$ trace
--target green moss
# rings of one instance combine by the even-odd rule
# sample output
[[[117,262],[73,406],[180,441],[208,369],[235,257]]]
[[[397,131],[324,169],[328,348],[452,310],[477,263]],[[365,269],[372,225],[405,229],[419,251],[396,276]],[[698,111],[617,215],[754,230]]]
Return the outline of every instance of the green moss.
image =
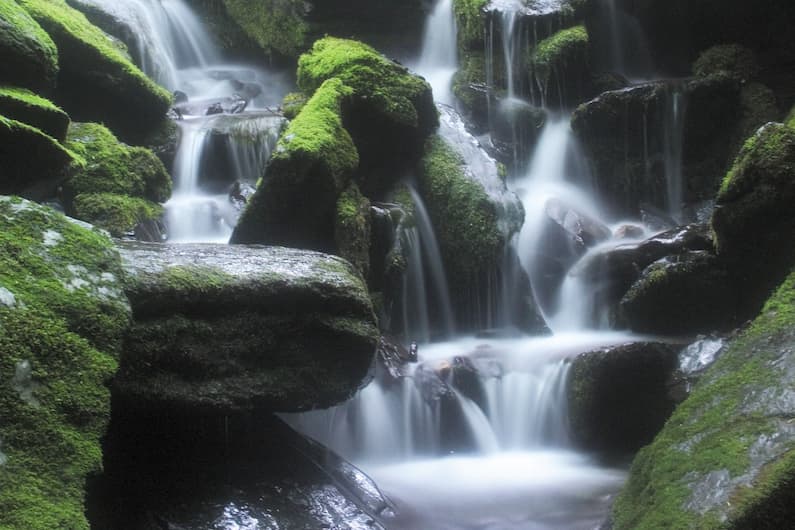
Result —
[[[60,141],[65,140],[70,118],[65,112],[50,101],[35,94],[28,90],[20,88],[7,86],[0,86],[0,114],[12,119],[22,122],[37,128],[52,137]]]
[[[335,77],[352,89],[354,96],[397,123],[416,128],[422,120],[419,114],[420,99],[430,94],[430,86],[422,79],[412,74],[404,67],[386,58],[368,45],[351,40],[327,37],[317,41],[309,52],[302,55],[299,60],[297,74],[297,84],[305,94],[311,94],[327,79]]]
[[[571,64],[579,66],[588,63],[588,51],[589,39],[587,31],[584,26],[576,26],[559,31],[552,36],[540,42],[530,56],[528,61],[530,68],[534,71],[537,78],[545,84],[554,72],[561,71]]]
[[[171,178],[160,160],[146,148],[131,147],[122,143],[103,125],[92,123],[73,123],[68,131],[67,147],[82,157],[87,164],[65,186],[67,193],[73,197],[80,194],[101,193],[110,193],[145,198],[155,202],[163,202],[169,198],[171,190]]]
[[[223,0],[229,15],[239,24],[241,28],[263,48],[268,55],[279,54],[285,56],[297,56],[303,46],[307,27],[301,16],[305,10],[303,1],[299,0]]]
[[[0,381],[16,383],[0,385],[0,440],[7,459],[0,473],[0,527],[12,529],[88,529],[83,503],[85,478],[101,469],[100,440],[109,419],[110,397],[105,384],[115,371],[123,332],[129,324],[130,309],[116,280],[121,274],[120,261],[110,241],[99,233],[80,227],[53,211],[20,199],[5,197],[0,199],[0,287],[7,292],[0,310]]]
[[[459,49],[470,49],[477,50],[483,48],[485,28],[485,10],[488,0],[454,0],[454,13],[457,21]]]
[[[308,98],[303,93],[289,93],[283,98],[282,105],[282,110],[285,117],[290,120],[294,119],[301,111],[306,103]]]
[[[729,75],[740,79],[749,80],[755,78],[758,74],[760,69],[753,51],[738,44],[725,44],[712,47],[702,52],[692,66],[693,74],[700,77],[718,74]]]
[[[435,229],[443,259],[452,282],[461,285],[477,273],[487,269],[499,258],[503,242],[498,226],[495,208],[483,188],[465,174],[463,161],[439,136],[433,136],[426,142],[426,153],[422,160],[419,187]]]
[[[776,488],[783,476],[791,476],[795,443],[791,436],[780,437],[776,443],[782,445],[781,458],[754,471],[752,447],[765,436],[773,435],[778,427],[775,397],[764,396],[765,392],[781,393],[791,384],[791,375],[786,375],[788,360],[779,361],[793,341],[792,331],[795,327],[795,273],[793,273],[771,298],[749,328],[733,342],[697,385],[688,399],[680,405],[652,444],[641,450],[633,463],[627,485],[616,500],[614,518],[616,529],[700,528],[748,528],[734,524],[761,502],[765,494]],[[701,513],[687,504],[693,495],[693,489],[709,472],[727,471],[732,478],[749,473],[750,491],[740,486],[727,486],[734,491],[727,503],[707,502]]]
[[[14,1],[7,1],[0,5],[0,63],[0,83],[10,83],[34,89],[50,89],[54,86],[58,68],[58,50],[50,37],[28,13]]]
[[[169,92],[156,84],[138,69],[119,49],[116,41],[91,24],[82,13],[69,7],[64,0],[18,0],[19,4],[42,26],[57,44],[61,59],[60,89],[71,92],[73,100],[85,98],[92,102],[94,108],[80,109],[86,112],[106,112],[111,116],[117,113],[124,116],[127,122],[140,126],[141,122],[161,118],[171,104],[172,98]]]
[[[795,106],[793,106],[793,107],[789,112],[784,121],[784,123],[788,126],[792,128],[795,128]]]
[[[137,225],[145,221],[157,219],[163,215],[163,208],[159,205],[140,198],[108,193],[83,193],[76,196],[74,200],[74,208],[75,216],[108,231],[113,237],[121,237],[133,231]]]
[[[335,230],[335,241],[339,255],[351,262],[365,278],[369,275],[370,226],[370,201],[361,194],[355,183],[351,183],[347,189],[339,196],[336,207]]]

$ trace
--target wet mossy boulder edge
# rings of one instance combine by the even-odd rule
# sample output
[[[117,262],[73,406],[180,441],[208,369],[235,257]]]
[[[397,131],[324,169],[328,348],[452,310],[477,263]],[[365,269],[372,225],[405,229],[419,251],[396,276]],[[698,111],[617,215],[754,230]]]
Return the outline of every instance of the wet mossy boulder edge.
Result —
[[[0,4],[0,84],[11,84],[35,90],[50,91],[54,87],[58,70],[58,51],[55,44],[50,37],[26,11],[13,0],[9,0]]]
[[[87,225],[79,225],[54,211],[19,198],[0,197],[0,352],[0,377],[4,382],[0,390],[0,527],[12,529],[90,528],[84,513],[84,487],[87,476],[101,471],[101,442],[110,414],[110,394],[106,385],[116,370],[122,338],[129,323],[130,307],[120,285],[121,263],[110,239]]]
[[[183,410],[210,415],[240,412],[300,411],[315,407],[327,407],[347,399],[364,384],[374,355],[378,332],[367,290],[358,272],[342,258],[310,251],[278,247],[199,245],[124,244],[121,248],[126,270],[125,289],[133,308],[134,324],[126,339],[119,374],[115,382],[115,395],[126,403],[155,410]]]
[[[65,140],[70,121],[68,114],[49,100],[39,96],[28,90],[16,87],[0,85],[0,115],[25,123],[40,130],[46,134],[61,142]]]
[[[83,14],[67,5],[63,0],[19,0],[19,4],[46,30],[58,47],[60,70],[58,76],[58,88],[56,100],[73,118],[84,121],[100,120],[110,124],[118,133],[144,130],[157,124],[169,108],[172,98],[169,92],[155,83],[133,64],[110,37],[89,22]]]
[[[638,530],[663,528],[704,529],[782,528],[790,526],[793,515],[793,482],[795,478],[795,432],[790,421],[795,415],[795,400],[792,393],[795,362],[795,273],[791,273],[766,304],[749,328],[731,342],[725,352],[705,374],[688,397],[675,411],[653,443],[640,451],[633,462],[627,484],[617,498],[613,512],[613,528]]]

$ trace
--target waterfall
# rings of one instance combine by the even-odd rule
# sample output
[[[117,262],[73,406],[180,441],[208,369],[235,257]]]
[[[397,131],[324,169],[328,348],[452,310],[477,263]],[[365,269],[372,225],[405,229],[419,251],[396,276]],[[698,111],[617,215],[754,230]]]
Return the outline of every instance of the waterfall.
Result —
[[[453,104],[453,98],[451,88],[452,78],[456,71],[458,66],[455,19],[453,11],[453,0],[437,0],[435,5],[426,23],[422,49],[419,59],[413,68],[417,73],[426,78],[432,87],[435,100],[440,103]]]
[[[679,86],[673,86],[666,93],[666,105],[667,111],[665,115],[663,149],[667,197],[666,204],[669,216],[678,222],[682,222],[683,184],[682,165],[683,165],[684,121],[686,99]]]

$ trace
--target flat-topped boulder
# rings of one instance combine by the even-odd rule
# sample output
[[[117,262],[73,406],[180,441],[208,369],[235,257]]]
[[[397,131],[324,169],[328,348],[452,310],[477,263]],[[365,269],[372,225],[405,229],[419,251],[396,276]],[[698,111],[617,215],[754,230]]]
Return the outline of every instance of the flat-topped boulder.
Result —
[[[116,388],[119,399],[135,401],[140,406],[163,406],[209,413],[225,413],[239,411],[297,411],[330,406],[351,396],[365,381],[375,350],[378,333],[372,309],[363,280],[348,262],[340,258],[311,251],[259,246],[124,244],[120,248],[126,273],[125,288],[133,309],[134,324],[126,339]]]

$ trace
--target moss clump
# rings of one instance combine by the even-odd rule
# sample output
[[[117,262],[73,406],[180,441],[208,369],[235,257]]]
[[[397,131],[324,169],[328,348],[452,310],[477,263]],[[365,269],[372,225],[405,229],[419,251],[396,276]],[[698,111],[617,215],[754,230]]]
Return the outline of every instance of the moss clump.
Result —
[[[77,218],[85,220],[107,231],[114,237],[121,237],[131,232],[141,223],[159,218],[163,213],[163,208],[159,205],[140,198],[108,193],[83,193],[75,197],[73,209]]]
[[[425,130],[436,125],[436,114],[433,110],[433,119],[429,118],[424,100],[430,98],[432,108],[432,98],[429,85],[423,79],[412,74],[404,67],[386,58],[368,45],[352,40],[327,37],[315,42],[311,50],[299,58],[297,77],[298,86],[307,94],[311,94],[327,79],[336,77],[353,90],[353,95],[359,100],[367,103],[369,108],[398,124]]]
[[[693,74],[700,77],[719,74],[726,75],[746,80],[754,79],[758,74],[760,69],[753,51],[738,44],[726,44],[714,46],[702,52],[692,66]]]
[[[616,501],[614,509],[614,528],[639,530],[664,528],[693,529],[729,528],[734,529],[763,527],[747,523],[758,510],[780,494],[786,498],[786,489],[793,476],[795,437],[786,426],[787,419],[792,417],[792,402],[785,396],[792,387],[795,364],[792,353],[795,342],[795,273],[792,273],[771,298],[751,326],[729,345],[728,349],[708,371],[687,399],[676,410],[654,442],[639,452],[632,465],[628,482]],[[793,514],[791,501],[782,512],[762,509],[767,528],[787,527]],[[719,487],[709,479],[722,480]]]
[[[84,159],[86,164],[65,186],[68,196],[72,197],[85,193],[110,193],[145,198],[151,201],[160,202],[167,200],[171,192],[171,178],[160,160],[146,148],[131,147],[118,141],[116,137],[105,126],[94,123],[73,123],[69,129],[66,146]]]
[[[252,39],[256,41],[269,56],[276,54],[284,56],[297,56],[303,45],[307,28],[302,16],[305,8],[303,1],[297,0],[222,0],[229,14]]]
[[[283,115],[290,120],[294,119],[302,110],[308,99],[303,93],[288,93],[283,99],[281,107],[282,106]]]
[[[58,70],[58,50],[50,37],[28,13],[14,1],[4,1],[0,6],[0,83],[7,83],[38,90],[49,90],[54,86]]]
[[[98,233],[79,226],[51,210],[17,198],[1,197],[0,202],[0,344],[0,434],[5,461],[0,472],[0,527],[11,529],[88,529],[83,502],[85,478],[101,469],[100,441],[109,418],[110,396],[105,385],[116,369],[122,335],[129,324],[130,314],[129,306],[117,282],[121,272],[120,262],[110,240]]]
[[[241,216],[232,238],[233,243],[270,243],[332,251],[334,218],[337,198],[349,183],[359,163],[358,153],[351,137],[343,126],[341,116],[342,106],[351,96],[353,90],[335,78],[325,81],[281,135],[266,171],[266,179],[254,195]]]
[[[68,127],[70,122],[69,117],[65,112],[50,101],[35,94],[25,89],[7,86],[0,86],[0,113],[9,118],[31,125],[59,141],[65,140]]]
[[[565,29],[540,42],[528,59],[529,66],[533,71],[537,79],[546,85],[553,74],[562,73],[569,67],[581,68],[587,67],[589,39],[586,28],[582,25]]]
[[[460,49],[481,49],[484,41],[485,23],[486,15],[485,10],[488,0],[454,0],[454,12],[456,19],[458,30],[458,40]]]
[[[79,156],[64,147],[53,138],[34,127],[0,115],[0,174],[0,194],[20,193],[44,181],[52,181],[54,185],[59,180],[67,176],[70,165],[80,166],[81,160]]]
[[[450,280],[453,285],[463,285],[478,273],[488,269],[500,257],[503,241],[497,223],[497,215],[493,204],[482,187],[465,174],[465,165],[458,155],[438,135],[429,139],[426,144],[426,153],[421,162],[421,177],[419,181],[419,188],[433,223]]]
[[[19,0],[19,4],[48,32],[57,45],[60,56],[59,93],[70,115],[79,119],[91,118],[108,120],[116,125],[133,129],[142,129],[162,118],[171,103],[171,94],[148,78],[120,51],[115,41],[89,22],[82,13],[71,8],[62,0]]]
[[[792,128],[795,128],[795,106],[793,106],[793,107],[789,112],[784,122],[786,125]]]
[[[368,277],[370,261],[369,253],[370,247],[370,201],[361,194],[355,183],[351,183],[347,189],[339,196],[336,206],[335,229],[335,241],[339,255],[351,262],[364,277]]]

